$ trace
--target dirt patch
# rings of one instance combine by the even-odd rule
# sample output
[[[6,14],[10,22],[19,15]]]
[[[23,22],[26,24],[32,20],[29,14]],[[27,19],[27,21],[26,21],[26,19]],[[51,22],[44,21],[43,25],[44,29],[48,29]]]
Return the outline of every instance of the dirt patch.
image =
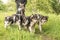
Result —
[[[54,38],[46,35],[42,35],[41,39],[44,40],[56,40]]]

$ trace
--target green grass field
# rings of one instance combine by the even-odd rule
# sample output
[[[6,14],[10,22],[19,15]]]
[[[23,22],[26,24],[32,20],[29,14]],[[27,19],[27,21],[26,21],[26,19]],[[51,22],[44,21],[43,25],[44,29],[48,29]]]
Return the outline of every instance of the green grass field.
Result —
[[[60,40],[60,15],[50,14],[46,14],[42,12],[40,14],[49,16],[48,21],[42,26],[43,30],[43,33],[39,33],[38,27],[37,26],[38,26],[37,24],[35,29],[36,29],[36,32],[35,33],[31,33],[28,31],[24,30],[24,29],[20,31],[18,30],[18,26],[14,25],[12,26],[8,26],[8,28],[6,30],[4,27],[4,18],[6,15],[4,14],[11,15],[16,12],[1,12],[0,15],[0,40]],[[28,14],[26,11],[26,15],[30,15],[33,14],[29,12]]]

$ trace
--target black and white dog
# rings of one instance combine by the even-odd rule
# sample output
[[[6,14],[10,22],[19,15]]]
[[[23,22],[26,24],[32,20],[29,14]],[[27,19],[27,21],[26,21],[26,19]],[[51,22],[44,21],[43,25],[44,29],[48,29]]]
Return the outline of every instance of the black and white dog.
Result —
[[[11,16],[9,16],[5,17],[5,23],[4,21],[5,25],[5,29],[8,25],[9,24],[17,23],[17,24],[19,27],[19,31],[21,29],[22,23],[25,21],[23,21],[25,17],[24,12],[24,4],[19,3],[21,4],[20,5],[18,9],[16,14],[14,14]]]
[[[18,9],[18,12],[17,13],[12,15],[13,16],[9,16],[5,17],[5,29],[7,27],[10,22],[10,24],[17,23],[19,27],[19,30],[21,30],[21,27],[24,26],[25,27],[26,26],[29,30],[31,32],[35,32],[35,30],[34,26],[37,22],[38,23],[40,32],[42,32],[42,27],[43,23],[47,22],[48,20],[48,16],[44,16],[39,14],[32,14],[31,16],[27,16],[27,18],[24,14],[24,10],[23,12],[24,9],[25,8],[20,6]],[[22,6],[24,5],[22,4],[21,4]]]
[[[34,14],[30,16],[27,16],[27,17],[23,15],[17,14],[13,14],[15,15],[5,17],[5,29],[7,27],[10,22],[10,24],[17,23],[20,31],[21,29],[21,27],[22,25],[28,29],[29,29],[30,32],[35,32],[34,24],[35,26],[36,22],[39,26],[39,29],[41,33],[42,31],[42,25],[46,22],[48,21],[48,16],[44,16],[39,14]]]
[[[20,3],[25,5],[23,6],[25,7],[27,3],[27,0],[15,0],[17,8],[18,9],[20,5],[21,7]]]
[[[42,32],[42,25],[46,22],[48,21],[48,16],[44,16],[39,14],[33,14],[33,15],[26,17],[25,18],[23,25],[26,26],[28,27],[26,28],[28,28],[30,32],[35,32],[35,30],[34,26],[37,22],[38,23],[40,32]]]
[[[19,8],[18,6],[17,14],[20,14],[25,15],[25,12],[24,14],[25,10],[24,4],[21,4],[21,2]]]
[[[21,20],[19,19],[21,19],[20,14],[12,14],[14,15],[5,17],[5,22],[4,20],[5,28],[7,28],[9,24],[17,23],[17,24],[19,28],[20,31],[20,28],[21,30],[20,25]]]

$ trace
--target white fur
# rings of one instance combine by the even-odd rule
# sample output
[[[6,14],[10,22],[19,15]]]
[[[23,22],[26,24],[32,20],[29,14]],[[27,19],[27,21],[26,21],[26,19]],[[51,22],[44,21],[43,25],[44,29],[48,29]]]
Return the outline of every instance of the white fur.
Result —
[[[9,17],[6,18],[9,19]]]
[[[19,30],[21,30],[20,21],[19,19],[17,22],[17,24],[19,28]]]
[[[15,15],[13,18],[14,22],[15,20]]]
[[[4,25],[5,29],[8,25],[8,21],[5,21],[5,27]]]
[[[18,8],[18,11],[21,11],[22,9],[23,8]]]
[[[40,21],[39,23],[39,29],[41,33],[42,31],[42,26]]]
[[[27,25],[28,21],[28,20],[24,23],[23,24],[23,25]]]

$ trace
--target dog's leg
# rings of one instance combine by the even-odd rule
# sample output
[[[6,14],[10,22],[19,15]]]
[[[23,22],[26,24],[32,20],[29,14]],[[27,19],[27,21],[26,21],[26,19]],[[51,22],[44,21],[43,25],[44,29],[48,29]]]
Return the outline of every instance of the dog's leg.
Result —
[[[40,21],[39,22],[39,29],[41,33],[42,31],[42,25]]]
[[[7,28],[9,22],[7,21],[5,21],[4,24],[5,26],[3,27]]]
[[[20,21],[19,19],[17,22],[17,24],[19,28],[19,30],[21,30]]]
[[[33,26],[29,26],[29,31],[34,33],[35,32],[35,28]]]
[[[31,27],[33,26],[29,26],[29,31],[32,32],[32,28]]]
[[[33,25],[32,30],[34,34],[35,30],[35,29]]]
[[[29,31],[32,32],[34,31],[35,33],[35,30],[33,26],[34,24],[34,22],[31,22],[29,27]]]

